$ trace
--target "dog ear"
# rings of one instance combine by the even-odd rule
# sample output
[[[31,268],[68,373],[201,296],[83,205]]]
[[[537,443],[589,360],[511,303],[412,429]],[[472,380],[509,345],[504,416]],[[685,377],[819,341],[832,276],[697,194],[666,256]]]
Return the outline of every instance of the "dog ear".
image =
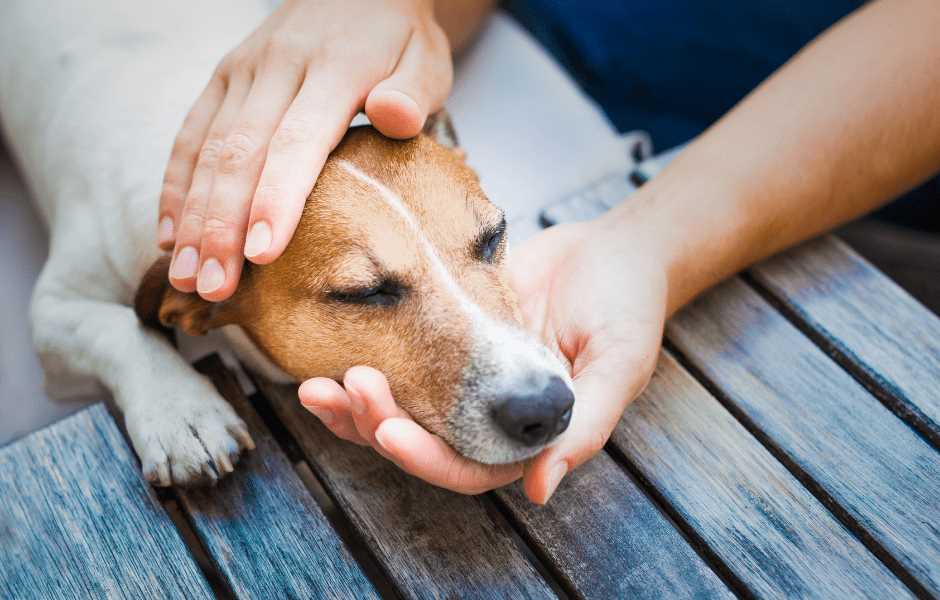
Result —
[[[442,108],[438,111],[428,116],[424,126],[422,132],[430,137],[443,146],[455,150],[459,150],[459,144],[455,129],[447,110]]]
[[[171,286],[168,279],[168,274],[171,258],[169,254],[158,258],[147,271],[142,279],[134,300],[134,310],[139,319],[144,325],[156,328],[169,328],[178,327],[188,335],[204,335],[211,329],[227,324],[228,302],[215,303],[204,300],[198,294],[180,292]]]

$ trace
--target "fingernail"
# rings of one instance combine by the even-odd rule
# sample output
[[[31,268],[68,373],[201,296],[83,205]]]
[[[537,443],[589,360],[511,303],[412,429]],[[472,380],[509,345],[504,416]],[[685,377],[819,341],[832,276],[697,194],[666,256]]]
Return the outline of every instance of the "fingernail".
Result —
[[[160,220],[158,230],[158,245],[163,246],[173,241],[174,225],[173,219],[167,215]]]
[[[265,221],[258,221],[251,227],[247,236],[244,252],[246,257],[251,258],[258,256],[269,249],[272,241],[272,233],[270,225]]]
[[[385,433],[381,429],[377,429],[374,434],[375,439],[384,451],[389,452],[386,443],[385,437]]]
[[[348,395],[350,403],[352,409],[356,414],[361,415],[366,412],[366,407],[365,403],[358,393],[352,390],[347,390]]]
[[[305,405],[305,407],[321,421],[325,424],[330,424],[334,419],[334,414],[331,410],[324,408],[311,405]]]
[[[547,492],[544,503],[548,502],[556,490],[558,486],[566,474],[568,469],[567,462],[562,461],[551,468],[548,478]]]
[[[189,279],[195,276],[198,266],[198,252],[193,246],[186,246],[180,250],[173,262],[172,266],[168,275],[175,279]]]
[[[204,262],[197,279],[197,289],[199,293],[210,293],[221,287],[225,281],[225,272],[218,260],[214,258],[210,258]]]

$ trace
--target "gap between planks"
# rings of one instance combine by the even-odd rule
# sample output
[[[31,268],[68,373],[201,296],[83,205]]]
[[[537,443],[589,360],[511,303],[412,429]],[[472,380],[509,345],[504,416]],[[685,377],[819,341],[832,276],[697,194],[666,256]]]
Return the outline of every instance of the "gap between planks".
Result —
[[[384,597],[400,598],[404,597],[392,578],[372,551],[332,493],[329,487],[318,473],[318,466],[307,459],[293,436],[275,415],[269,399],[259,390],[249,399],[290,461],[307,473],[300,477],[320,505],[334,529],[347,545],[366,574]],[[537,555],[537,550],[525,543],[516,531],[517,527],[513,521],[507,518],[484,500],[484,507],[496,513],[509,523],[504,523],[506,530],[511,533],[520,551],[560,598],[566,599],[571,592],[562,585],[562,578],[552,569],[550,564]],[[255,380],[255,375],[246,370],[257,390],[263,387]],[[323,500],[328,500],[329,506],[325,505]]]
[[[181,539],[215,596],[224,600],[234,600],[236,595],[224,576],[210,558],[207,550],[199,538],[187,513],[182,507],[180,499],[175,488],[157,488],[145,482],[151,488],[179,534]],[[121,413],[109,394],[102,402],[116,426],[124,442],[130,450],[138,470],[142,468],[139,459],[130,439]]]
[[[744,599],[757,598],[754,593],[710,547],[701,536],[653,484],[646,478],[632,461],[613,442],[608,441],[604,449],[621,468],[626,475],[633,480],[650,501],[679,532],[688,544],[736,597]]]
[[[843,348],[811,325],[808,319],[758,280],[750,270],[740,274],[740,278],[784,317],[792,325],[819,348],[898,418],[908,426],[936,450],[940,453],[940,428],[914,404],[892,386],[864,367],[864,361],[852,355],[847,348]]]
[[[675,358],[677,362],[703,386],[752,436],[812,494],[845,528],[853,536],[918,598],[933,598],[928,590],[881,544],[811,476],[806,472],[747,415],[737,407],[735,403],[676,346],[668,338],[664,338],[663,345]]]
[[[248,397],[249,402],[266,426],[278,446],[293,466],[302,482],[325,515],[330,525],[336,534],[346,546],[361,569],[382,597],[397,600],[404,597],[384,568],[340,506],[316,470],[305,458],[298,443],[276,416],[267,399],[260,391],[255,392]],[[245,373],[251,381],[257,391],[261,388],[251,372],[246,369]]]

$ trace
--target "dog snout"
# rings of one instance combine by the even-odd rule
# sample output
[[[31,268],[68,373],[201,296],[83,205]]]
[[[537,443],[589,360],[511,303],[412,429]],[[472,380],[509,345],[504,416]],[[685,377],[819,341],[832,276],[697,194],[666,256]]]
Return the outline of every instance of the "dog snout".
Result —
[[[499,400],[494,407],[494,418],[499,427],[511,438],[527,446],[543,445],[563,432],[567,427],[570,421],[574,399],[573,392],[564,380],[557,376],[551,376],[546,383],[539,385],[528,381]]]

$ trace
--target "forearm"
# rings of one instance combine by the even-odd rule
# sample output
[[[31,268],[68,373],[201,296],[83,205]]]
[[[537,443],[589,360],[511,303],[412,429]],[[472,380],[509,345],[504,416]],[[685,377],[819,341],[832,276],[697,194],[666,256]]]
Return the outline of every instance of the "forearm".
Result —
[[[914,186],[940,169],[940,22],[940,5],[930,0],[881,0],[865,7],[816,40],[689,147],[630,201],[603,219],[615,231],[627,225],[661,253],[669,266],[669,314],[676,310],[702,290],[758,260],[869,211]]]
[[[454,53],[460,52],[472,40],[496,5],[498,0],[435,0],[435,17],[447,36]]]

